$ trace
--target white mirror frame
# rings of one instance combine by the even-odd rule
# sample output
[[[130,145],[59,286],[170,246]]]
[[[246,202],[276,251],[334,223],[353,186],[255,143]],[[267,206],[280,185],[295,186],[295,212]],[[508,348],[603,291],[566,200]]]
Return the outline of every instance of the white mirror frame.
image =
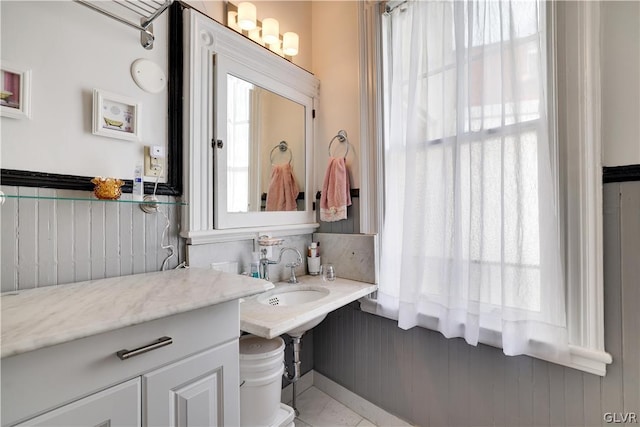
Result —
[[[312,74],[280,57],[236,32],[190,9],[185,9],[183,17],[185,35],[184,82],[184,169],[185,177],[184,200],[187,204],[183,209],[181,234],[191,245],[255,237],[262,232],[269,232],[278,235],[311,233],[318,227],[313,210],[313,128],[312,109],[318,96],[319,82]],[[224,203],[218,203],[218,194],[226,193],[226,187],[221,193],[214,179],[214,155],[218,155],[216,145],[217,139],[226,144],[226,125],[216,130],[214,121],[226,123],[226,97],[223,108],[214,109],[218,85],[215,80],[224,79],[226,88],[226,70],[234,69],[233,74],[300,103],[305,100],[305,135],[306,139],[305,156],[305,211],[291,212],[255,212],[236,214],[226,214],[226,197]],[[222,205],[218,211],[214,211],[214,206]],[[218,94],[223,97],[226,90]]]

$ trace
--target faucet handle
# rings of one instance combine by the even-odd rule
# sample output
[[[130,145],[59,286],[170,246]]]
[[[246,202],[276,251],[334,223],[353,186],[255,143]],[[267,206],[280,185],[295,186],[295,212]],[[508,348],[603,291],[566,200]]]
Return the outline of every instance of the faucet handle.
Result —
[[[289,267],[291,270],[290,279],[289,277],[288,283],[295,284],[299,283],[298,282],[295,272],[295,268],[302,264],[300,264],[300,263],[296,261],[297,262],[285,264],[285,267]]]

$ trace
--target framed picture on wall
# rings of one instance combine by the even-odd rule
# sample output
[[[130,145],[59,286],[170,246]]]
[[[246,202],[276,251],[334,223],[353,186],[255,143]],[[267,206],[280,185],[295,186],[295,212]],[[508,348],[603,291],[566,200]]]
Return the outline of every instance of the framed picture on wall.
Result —
[[[0,68],[0,116],[22,119],[31,117],[30,101],[31,75],[31,70],[17,67],[2,61]]]
[[[93,119],[92,126],[94,135],[99,135],[114,138],[135,141],[140,140],[139,124],[140,104],[132,99],[121,95],[115,94],[100,90],[94,88],[93,95]]]

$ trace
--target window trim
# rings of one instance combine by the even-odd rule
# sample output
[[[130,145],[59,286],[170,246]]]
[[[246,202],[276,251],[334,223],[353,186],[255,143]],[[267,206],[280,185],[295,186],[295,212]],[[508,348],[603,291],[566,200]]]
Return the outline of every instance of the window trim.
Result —
[[[573,94],[564,88],[564,105],[575,109],[575,114],[571,115],[562,112],[554,101],[559,94],[557,69],[558,53],[553,45],[549,57],[554,91],[549,94],[551,108],[548,115],[565,127],[566,139],[577,147],[580,161],[579,170],[578,208],[581,212],[577,244],[570,247],[567,257],[577,257],[580,266],[580,278],[569,281],[567,292],[567,317],[570,340],[570,358],[568,362],[548,359],[544,360],[602,376],[606,375],[606,366],[612,362],[611,355],[604,349],[604,305],[602,179],[601,134],[600,25],[600,4],[596,2],[580,2],[572,5],[571,23],[575,28],[557,27],[558,15],[566,5],[550,2],[550,36],[555,39],[560,28],[575,51],[578,61],[576,73],[571,79],[577,90]],[[382,229],[383,198],[375,194],[383,185],[382,103],[381,47],[382,43],[382,14],[385,2],[359,2],[360,60],[360,90],[361,132],[364,141],[370,141],[370,145],[364,144],[361,148],[363,153],[360,167],[363,179],[361,206],[361,233],[376,233]],[[397,314],[379,312],[375,298],[361,298],[361,310],[397,321]],[[495,331],[481,331],[482,343],[495,346]],[[553,145],[558,139],[558,126],[551,126]],[[377,283],[379,260],[375,259]]]

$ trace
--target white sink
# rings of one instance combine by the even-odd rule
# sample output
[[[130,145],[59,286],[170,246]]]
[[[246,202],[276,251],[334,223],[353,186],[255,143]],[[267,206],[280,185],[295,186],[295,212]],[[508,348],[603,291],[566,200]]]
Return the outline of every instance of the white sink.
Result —
[[[313,328],[325,319],[328,313],[371,293],[378,288],[375,284],[364,283],[338,278],[334,281],[326,282],[317,276],[299,276],[300,284],[277,283],[273,289],[245,300],[240,304],[241,317],[240,322],[241,330],[264,338],[271,339],[285,333],[296,337]]]
[[[264,305],[273,306],[275,310],[279,306],[299,306],[308,303],[317,301],[329,295],[330,291],[325,287],[306,285],[291,285],[290,287],[284,288],[281,287],[264,293],[257,297],[257,302]],[[293,337],[300,337],[308,330],[316,326],[325,319],[327,312],[310,320],[286,332]]]
[[[280,288],[269,291],[262,294],[257,297],[257,301],[262,304],[274,306],[290,306],[303,304],[315,301],[325,297],[329,294],[329,290],[326,288],[316,286],[306,285],[299,286],[293,285],[289,288],[284,289]]]

